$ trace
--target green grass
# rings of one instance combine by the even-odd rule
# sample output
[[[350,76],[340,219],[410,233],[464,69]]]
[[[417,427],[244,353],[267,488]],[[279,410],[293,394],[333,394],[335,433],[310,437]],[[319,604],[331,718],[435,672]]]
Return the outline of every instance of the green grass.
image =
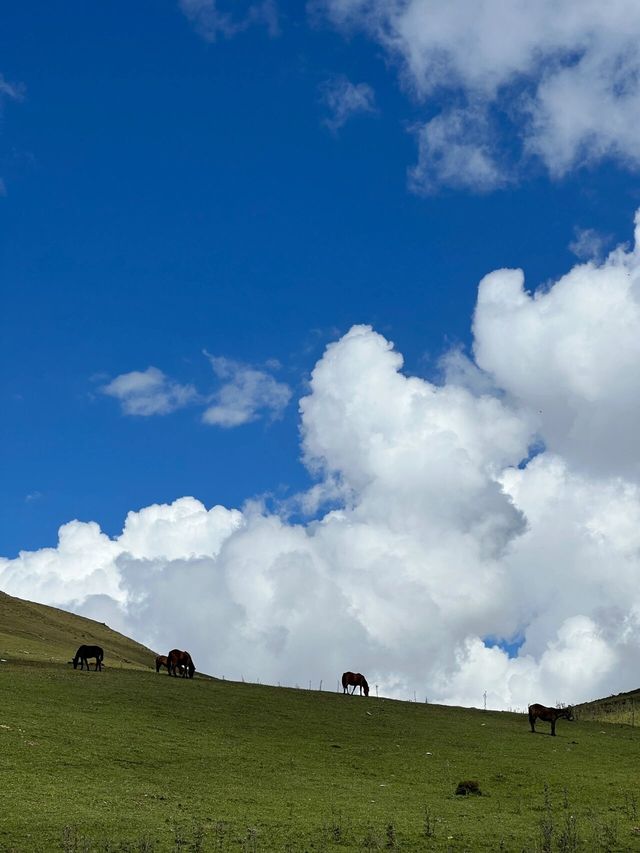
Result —
[[[635,690],[580,704],[575,707],[574,712],[577,717],[582,720],[594,720],[602,722],[624,724],[632,726],[640,726],[640,691]]]
[[[640,748],[640,732],[628,727],[559,720],[557,737],[530,733],[525,716],[219,681],[196,676],[192,681],[125,667],[110,667],[101,673],[76,671],[61,661],[11,659],[0,665],[0,850],[31,851],[140,850],[303,851],[383,850],[519,851],[640,850],[640,805],[636,782]],[[455,788],[463,780],[478,781],[481,796],[456,797]]]
[[[147,669],[154,667],[155,653],[140,644],[100,623],[59,609],[22,600],[0,592],[0,656],[8,660],[43,661],[65,663],[73,658],[78,647],[83,644],[98,644],[105,649],[105,666],[122,668]]]

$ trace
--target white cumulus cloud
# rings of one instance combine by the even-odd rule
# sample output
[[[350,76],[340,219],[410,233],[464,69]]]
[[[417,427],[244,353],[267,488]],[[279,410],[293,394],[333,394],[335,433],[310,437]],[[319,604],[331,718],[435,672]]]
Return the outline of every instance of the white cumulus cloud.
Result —
[[[485,690],[489,707],[523,708],[530,702],[578,701],[637,687],[637,662],[640,651],[640,473],[637,435],[640,325],[638,248],[614,250],[604,262],[580,264],[539,292],[526,292],[521,271],[495,270],[480,283],[474,322],[474,361],[457,352],[446,358],[444,381],[438,385],[404,372],[402,357],[391,342],[368,326],[355,326],[328,347],[314,368],[300,407],[302,457],[317,481],[307,503],[317,509],[328,495],[332,507],[299,524],[256,506],[208,509],[192,497],[130,513],[120,536],[111,539],[93,522],[72,521],[61,528],[58,545],[0,561],[0,587],[9,593],[78,610],[119,628],[162,652],[175,645],[191,649],[199,669],[230,678],[333,687],[343,669],[363,670],[381,694],[481,706]],[[213,367],[232,385],[241,367],[223,360]]]
[[[485,192],[505,186],[510,180],[504,169],[497,161],[495,151],[495,135],[483,110],[473,109],[453,109],[438,115],[418,128],[418,162],[410,171],[410,185],[417,193],[428,193],[436,191],[443,184],[453,187],[481,192]]]
[[[206,423],[228,428],[246,424],[264,416],[274,419],[280,417],[291,399],[292,392],[288,385],[278,381],[269,373],[264,370],[226,358],[217,356],[209,356],[214,373],[222,382],[213,399],[202,415],[202,419]]]
[[[402,83],[413,97],[430,105],[446,102],[454,108],[426,122],[420,137],[420,157],[413,180],[424,173],[428,190],[436,176],[440,182],[461,186],[449,159],[441,154],[443,138],[459,153],[467,149],[472,160],[464,166],[467,175],[476,174],[475,184],[486,185],[488,173],[496,186],[513,172],[507,157],[493,162],[486,152],[486,136],[478,131],[480,119],[498,112],[504,135],[521,147],[520,159],[539,158],[555,178],[571,169],[609,158],[636,169],[640,163],[640,138],[636,131],[640,118],[640,5],[628,0],[583,0],[542,0],[532,3],[489,0],[316,0],[315,7],[322,9],[341,30],[364,29],[399,66]],[[471,109],[475,121],[461,120],[460,108],[464,117]]]
[[[185,406],[197,399],[197,393],[193,385],[182,385],[169,379],[162,371],[152,366],[143,371],[134,371],[119,375],[99,390],[103,393],[120,401],[123,413],[136,416],[165,415]]]

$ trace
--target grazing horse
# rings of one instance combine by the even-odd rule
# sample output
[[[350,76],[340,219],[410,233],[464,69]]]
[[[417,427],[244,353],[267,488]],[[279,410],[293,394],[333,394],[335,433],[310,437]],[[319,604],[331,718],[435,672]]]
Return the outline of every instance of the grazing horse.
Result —
[[[355,691],[356,687],[359,687],[361,696],[363,692],[365,696],[369,696],[369,686],[365,677],[361,673],[345,672],[342,676],[343,693],[348,693],[348,687],[353,685],[352,695]]]
[[[158,674],[163,666],[168,669],[168,661],[167,656],[163,655],[157,655],[155,662],[156,667],[156,671]]]
[[[536,719],[551,723],[551,735],[555,737],[555,728],[557,719],[561,718],[565,718],[570,721],[574,720],[572,707],[568,706],[564,708],[553,708],[544,706],[536,703],[529,706],[529,720],[532,732],[535,733],[535,723]]]
[[[167,656],[167,667],[169,676],[173,675],[177,677],[179,671],[183,677],[193,678],[196,669],[191,657],[187,651],[182,651],[178,649],[172,649]]]
[[[80,645],[73,660],[73,666],[75,670],[79,662],[81,666],[81,670],[84,669],[84,663],[89,671],[89,665],[88,658],[95,658],[96,660],[95,670],[102,670],[102,662],[104,658],[104,653],[102,648],[98,646]]]

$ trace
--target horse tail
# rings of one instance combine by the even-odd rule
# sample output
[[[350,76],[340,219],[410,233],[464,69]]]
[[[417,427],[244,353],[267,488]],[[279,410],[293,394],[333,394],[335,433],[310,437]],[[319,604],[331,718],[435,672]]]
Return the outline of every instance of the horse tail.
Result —
[[[346,690],[348,685],[348,676],[346,672],[342,674],[342,682],[343,690]]]

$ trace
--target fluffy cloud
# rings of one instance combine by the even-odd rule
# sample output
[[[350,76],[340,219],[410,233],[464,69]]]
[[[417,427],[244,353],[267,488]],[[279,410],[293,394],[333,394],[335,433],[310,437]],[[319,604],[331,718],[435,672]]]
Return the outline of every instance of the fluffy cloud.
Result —
[[[206,423],[226,428],[236,427],[264,417],[273,420],[279,418],[291,399],[291,390],[285,383],[279,382],[266,370],[237,362],[223,357],[216,357],[206,354],[221,385],[214,394],[202,395],[190,384],[182,385],[170,379],[158,368],[150,367],[145,371],[134,371],[120,375],[100,388],[101,393],[118,399],[124,414],[134,416],[166,415],[191,404],[199,404],[205,407],[201,419]]]
[[[161,371],[153,366],[144,371],[134,371],[118,376],[100,389],[103,394],[119,399],[124,414],[138,416],[165,415],[185,406],[197,399],[198,395],[194,387],[190,385],[181,385],[171,380]]]
[[[461,185],[447,157],[438,156],[445,138],[460,152],[467,148],[472,159],[464,168],[468,176],[474,175],[473,185],[486,188],[488,173],[497,184],[498,164],[490,161],[484,147],[486,136],[478,130],[496,109],[512,142],[519,139],[523,157],[538,156],[553,176],[559,177],[569,169],[609,157],[635,168],[640,162],[640,139],[636,131],[640,118],[640,6],[625,0],[588,0],[579,4],[572,0],[542,0],[536,3],[505,3],[500,0],[484,0],[474,3],[461,0],[317,0],[316,4],[343,30],[365,29],[399,65],[404,86],[418,100],[440,103],[443,98],[457,105],[453,110],[427,122],[420,136],[420,158],[413,178],[426,175],[425,189],[430,189],[436,176],[440,182]],[[510,175],[511,167],[503,159],[502,177]],[[459,107],[464,117],[471,110],[475,121],[461,120]]]
[[[417,164],[410,170],[410,185],[417,193],[430,193],[435,191],[443,184],[462,189],[469,189],[479,192],[485,192],[505,186],[509,179],[503,168],[498,163],[494,152],[495,138],[489,127],[488,117],[482,109],[454,109],[436,116],[417,130],[419,151]]]
[[[586,469],[624,476],[637,472],[640,443],[635,425],[640,414],[640,400],[637,393],[637,373],[640,356],[640,257],[637,246],[640,241],[640,218],[636,216],[636,248],[627,252],[623,247],[613,252],[603,264],[588,263],[576,266],[550,289],[527,294],[522,271],[500,270],[489,274],[480,284],[474,323],[474,351],[477,365],[493,378],[494,383],[538,413],[540,434],[546,446]]]
[[[345,75],[340,75],[323,83],[321,90],[322,100],[330,114],[324,119],[324,123],[333,131],[337,131],[352,117],[360,113],[375,112],[375,93],[371,86],[365,83],[353,84]]]
[[[231,678],[333,687],[342,669],[364,670],[382,694],[479,706],[485,689],[489,706],[523,708],[530,702],[576,701],[636,687],[640,632],[640,473],[636,433],[640,327],[638,250],[620,248],[600,264],[580,264],[554,284],[534,294],[525,292],[521,271],[495,270],[480,283],[474,326],[474,362],[459,352],[448,355],[442,385],[404,374],[401,354],[369,326],[356,326],[328,347],[312,372],[307,395],[300,402],[302,458],[318,481],[307,502],[317,508],[328,495],[332,508],[298,524],[250,504],[240,510],[205,507],[192,497],[128,514],[122,534],[110,540],[95,523],[73,521],[61,528],[58,546],[0,561],[0,586],[9,593],[80,610],[125,631],[161,651],[176,644],[191,649],[200,669]],[[238,367],[225,362],[217,366],[232,382]],[[507,644],[520,648],[510,657]]]
[[[574,230],[574,238],[568,247],[573,254],[579,259],[585,261],[591,260],[600,261],[603,257],[606,246],[611,243],[611,236],[603,234],[594,229],[576,227]]]
[[[279,418],[291,399],[291,390],[285,383],[279,382],[266,371],[222,357],[209,356],[214,373],[222,382],[211,403],[204,412],[202,418],[204,422],[222,427],[234,427],[251,422],[264,415],[273,419]]]

